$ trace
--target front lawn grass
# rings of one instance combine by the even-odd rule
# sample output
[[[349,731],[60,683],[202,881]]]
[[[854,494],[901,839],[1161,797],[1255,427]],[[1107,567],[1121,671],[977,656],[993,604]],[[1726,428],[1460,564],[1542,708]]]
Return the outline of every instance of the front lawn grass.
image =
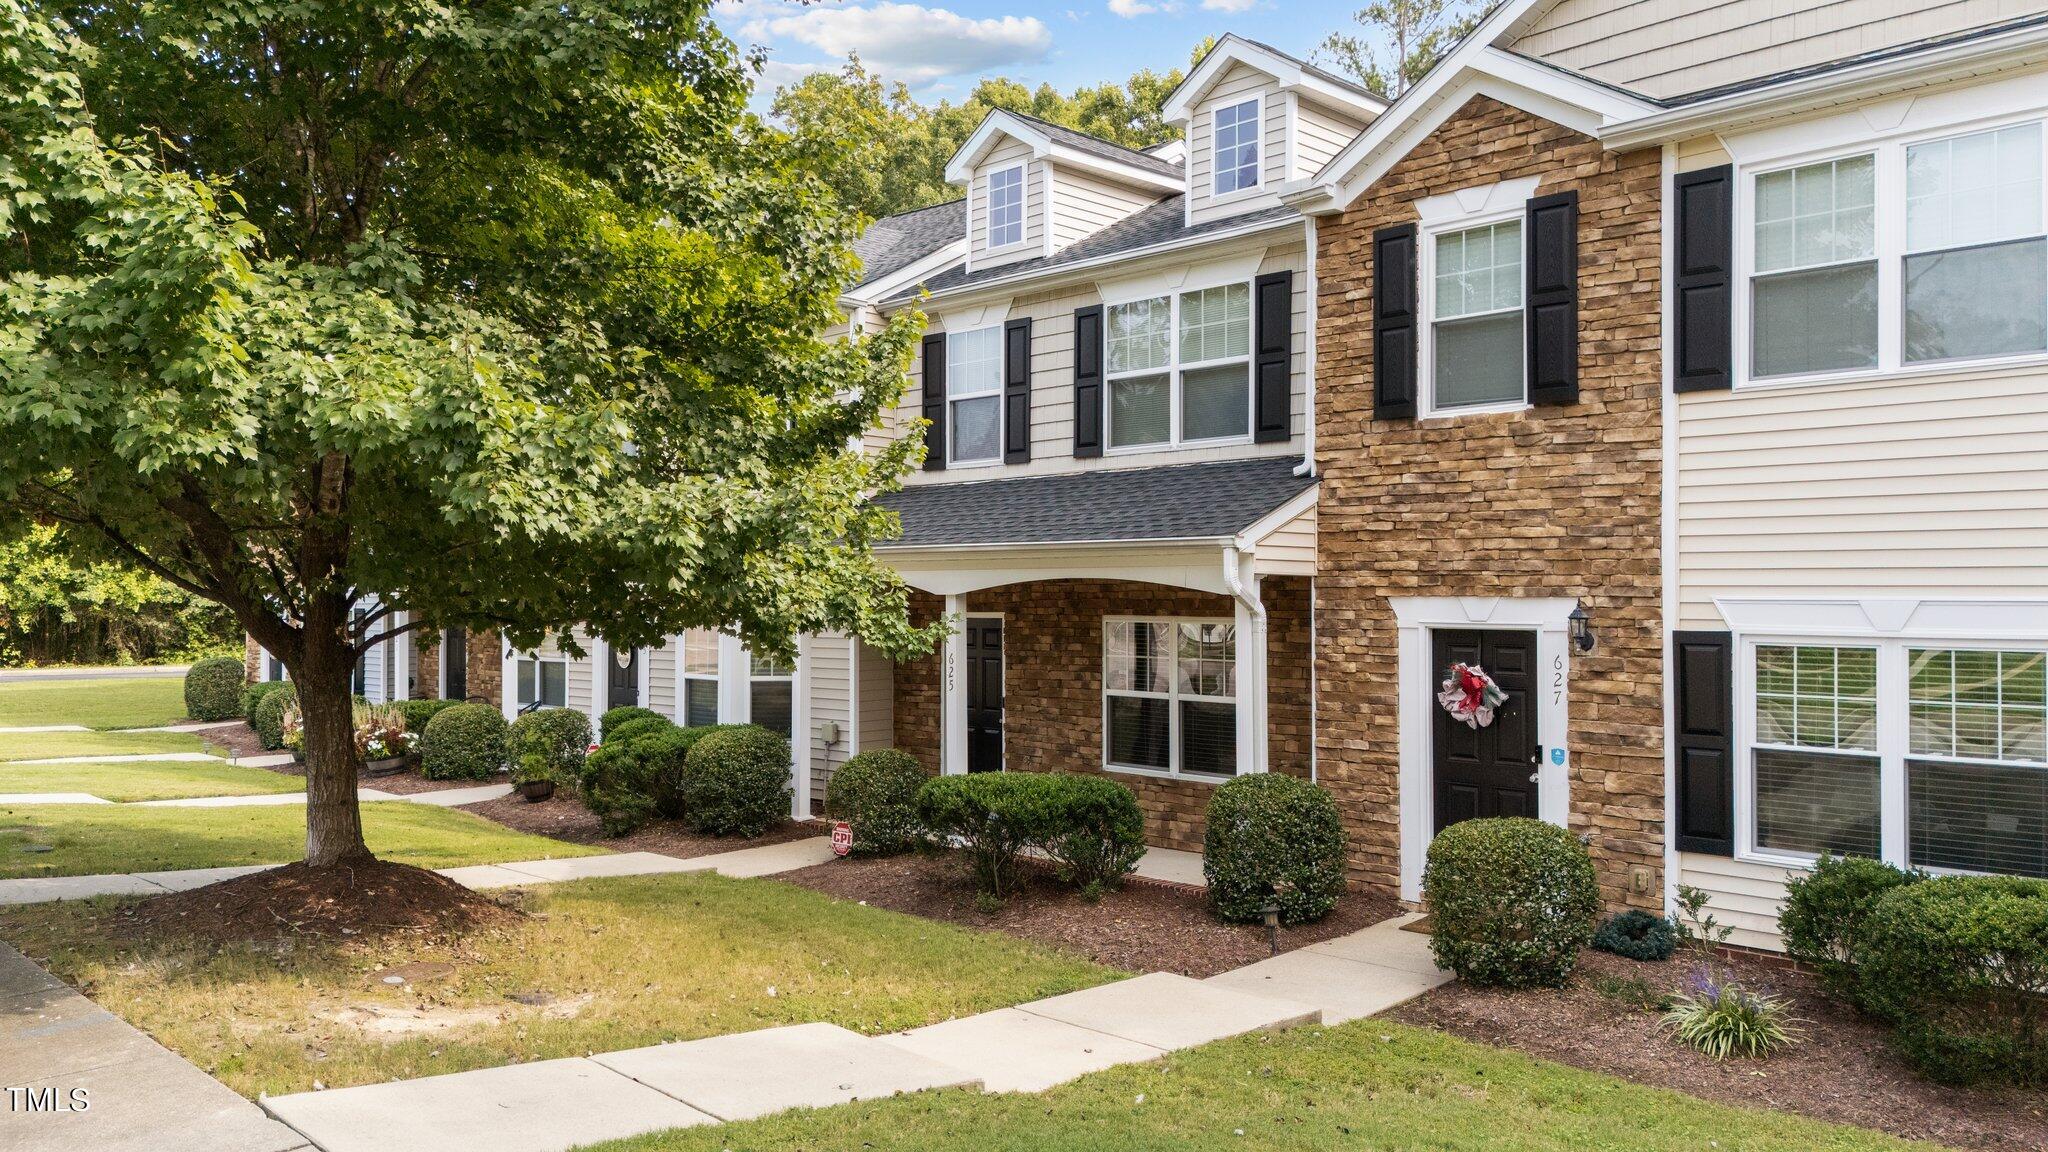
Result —
[[[240,796],[298,792],[304,790],[304,780],[257,768],[232,766],[224,762],[140,762],[46,765],[0,765],[0,793],[87,793],[116,803],[221,796]]]
[[[0,762],[85,756],[115,756],[172,753],[197,753],[206,751],[205,743],[199,735],[161,732],[61,732],[0,733]]]
[[[1449,1152],[1880,1152],[1933,1147],[1783,1113],[1729,1107],[1385,1021],[1366,1019],[1332,1029],[1310,1028],[1225,1041],[1169,1056],[1163,1062],[1100,1072],[1043,1094],[987,1096],[959,1090],[911,1095],[736,1124],[681,1130],[597,1146],[604,1152],[790,1152],[802,1149],[915,1149],[919,1152],[1173,1152],[1359,1149]]]
[[[182,679],[177,677],[138,679],[31,681],[0,684],[0,727],[15,727],[74,724],[96,729],[135,728],[177,724],[186,718]]]
[[[0,878],[102,874],[293,862],[304,855],[306,812],[300,805],[200,808],[21,805],[0,807]],[[374,802],[361,805],[366,839],[372,851],[387,859],[428,868],[603,854],[606,850],[520,833],[473,815],[432,806],[397,802]],[[50,845],[51,852],[23,852],[24,845]]]
[[[411,1078],[813,1021],[828,1021],[870,1034],[899,1030],[1099,984],[1120,974],[1034,944],[843,901],[773,881],[672,874],[539,885],[525,896],[529,918],[511,927],[476,931],[454,941],[403,937],[351,942],[298,938],[289,949],[221,948],[205,940],[121,941],[119,901],[0,909],[0,935],[114,1011],[247,1096]],[[387,986],[380,974],[401,964],[413,982]]]

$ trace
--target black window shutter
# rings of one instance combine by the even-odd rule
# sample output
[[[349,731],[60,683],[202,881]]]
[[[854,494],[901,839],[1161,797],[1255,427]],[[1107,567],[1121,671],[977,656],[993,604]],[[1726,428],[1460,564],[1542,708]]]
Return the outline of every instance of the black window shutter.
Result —
[[[1732,856],[1734,852],[1733,644],[1730,633],[1711,631],[1675,631],[1672,644],[1675,684],[1671,739],[1675,750],[1677,802],[1677,846],[1682,851]]]
[[[1254,413],[1254,441],[1264,443],[1288,440],[1291,430],[1292,270],[1259,276],[1254,283],[1255,354],[1253,370]]]
[[[1004,331],[1003,404],[1004,462],[1010,464],[1029,462],[1031,437],[1030,412],[1032,319],[1024,318],[1006,322]]]
[[[940,471],[946,468],[946,344],[944,333],[927,334],[922,341],[922,415],[928,422],[925,432],[926,456],[923,467],[927,471]]]
[[[1674,390],[1678,392],[1724,390],[1732,387],[1733,166],[1725,165],[1677,175],[1674,180],[1674,226],[1676,247],[1674,301],[1676,336]]]
[[[1412,419],[1417,415],[1416,369],[1416,226],[1408,223],[1379,230],[1374,235],[1373,269],[1374,291],[1374,417],[1380,419]]]
[[[1102,457],[1104,445],[1104,383],[1103,370],[1104,348],[1103,310],[1100,304],[1079,309],[1074,314],[1074,440],[1073,455],[1077,458]]]
[[[1577,194],[1576,190],[1530,199],[1526,206],[1527,253],[1525,306],[1530,402],[1535,405],[1570,405],[1578,402],[1578,313]]]

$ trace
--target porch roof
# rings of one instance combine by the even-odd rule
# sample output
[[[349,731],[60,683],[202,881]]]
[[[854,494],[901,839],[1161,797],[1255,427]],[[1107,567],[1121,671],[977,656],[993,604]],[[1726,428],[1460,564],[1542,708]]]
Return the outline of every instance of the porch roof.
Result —
[[[903,537],[880,546],[880,550],[1016,545],[1215,540],[1236,536],[1318,483],[1315,477],[1295,475],[1301,457],[1289,456],[1117,470],[1102,469],[1019,478],[916,485],[878,498],[880,503],[897,512],[903,524]]]

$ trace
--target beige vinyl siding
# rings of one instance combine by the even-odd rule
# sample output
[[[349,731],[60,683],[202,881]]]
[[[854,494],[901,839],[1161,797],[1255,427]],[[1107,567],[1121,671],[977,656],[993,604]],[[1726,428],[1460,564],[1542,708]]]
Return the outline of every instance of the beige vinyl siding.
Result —
[[[1364,130],[1364,122],[1307,100],[1300,100],[1297,109],[1291,178],[1302,179],[1313,176]]]
[[[1044,255],[1045,231],[1045,164],[1034,159],[1029,144],[1005,137],[994,146],[972,175],[969,199],[969,266],[976,269],[997,267]],[[989,245],[989,179],[995,173],[1021,164],[1024,168],[1023,243],[991,255]]]
[[[1196,108],[1189,125],[1189,188],[1187,200],[1190,221],[1197,224],[1277,205],[1280,201],[1270,190],[1284,180],[1283,164],[1286,153],[1286,105],[1274,78],[1238,62],[1218,77]],[[1246,100],[1254,95],[1262,96],[1261,186],[1256,192],[1232,194],[1219,203],[1213,195],[1214,181],[1213,113],[1216,108]]]
[[[1678,146],[1676,171],[1682,173],[1702,170],[1732,163],[1732,158],[1717,136],[1704,136],[1681,142]]]
[[[1256,544],[1255,571],[1262,575],[1316,575],[1317,511],[1313,505],[1270,533]]]
[[[2037,14],[2039,0],[1637,0],[1559,0],[1512,44],[1515,50],[1654,97],[1670,97],[1728,85]]]
[[[805,737],[811,777],[811,797],[821,807],[832,771],[847,758],[852,726],[852,641],[842,633],[826,633],[810,636],[804,642],[808,680],[808,722],[811,730]],[[822,735],[827,723],[838,726],[838,740],[828,745]]]
[[[1737,946],[1775,951],[1783,950],[1776,920],[1785,897],[1787,880],[1802,874],[1801,870],[1692,853],[1679,854],[1680,882],[1699,888],[1709,895],[1707,909],[1718,922],[1735,930],[1728,942]]]
[[[1267,248],[1257,274],[1288,270],[1295,272],[1291,326],[1293,337],[1290,441],[1264,444],[1248,443],[1173,449],[1081,459],[1073,457],[1073,312],[1101,301],[1093,285],[1071,286],[1013,298],[1007,318],[1031,317],[1033,324],[1031,420],[1032,461],[1022,465],[959,466],[934,472],[914,471],[905,478],[906,485],[982,480],[1106,468],[1114,469],[1300,453],[1306,417],[1308,376],[1307,283],[1305,251],[1297,240]],[[922,415],[922,346],[914,357],[904,401],[883,423],[899,434]],[[1198,258],[1181,252],[1179,259],[1213,260],[1222,253],[1202,252]],[[1120,274],[1136,274],[1143,268],[1126,266],[1115,269]],[[942,331],[942,321],[934,315],[930,330]]]
[[[856,748],[859,752],[895,746],[894,723],[894,665],[886,655],[865,643],[858,643],[856,650],[858,728]]]
[[[2048,368],[2037,367],[1845,384],[1688,395],[1678,399],[1678,521],[1679,627],[1726,627],[1712,601],[1718,596],[1793,596],[1830,594],[2048,597],[2048,454],[2041,451],[2048,428]]]
[[[580,646],[584,648],[585,654],[582,658],[568,656],[552,636],[544,643],[536,654],[543,659],[562,659],[566,662],[565,677],[565,706],[588,713],[592,710],[592,664],[590,652],[592,642],[588,634],[579,627],[572,631]]]
[[[1157,197],[1152,193],[1133,189],[1058,165],[1052,165],[1054,196],[1052,202],[1053,247],[1057,251],[1154,203]]]
[[[665,641],[659,646],[643,650],[642,658],[646,663],[646,675],[647,693],[641,704],[672,720],[677,714],[676,688],[677,646]]]

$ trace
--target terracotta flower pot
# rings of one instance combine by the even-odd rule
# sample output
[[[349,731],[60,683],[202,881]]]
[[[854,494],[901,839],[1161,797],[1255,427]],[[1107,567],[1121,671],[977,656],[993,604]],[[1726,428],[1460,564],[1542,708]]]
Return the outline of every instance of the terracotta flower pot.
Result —
[[[517,790],[528,802],[538,802],[546,800],[551,797],[555,789],[555,780],[536,780],[534,781],[524,781],[517,784]]]

